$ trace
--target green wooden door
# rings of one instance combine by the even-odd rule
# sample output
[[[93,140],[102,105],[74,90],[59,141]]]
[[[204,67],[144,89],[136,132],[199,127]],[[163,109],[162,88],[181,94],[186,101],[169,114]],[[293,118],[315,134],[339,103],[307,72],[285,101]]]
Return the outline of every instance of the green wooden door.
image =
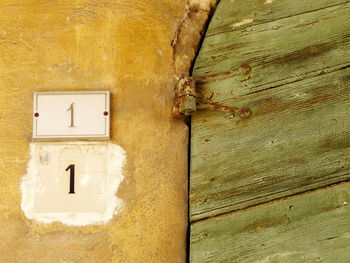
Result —
[[[228,113],[209,111],[199,111],[192,117],[191,126],[190,216],[191,224],[190,249],[190,261],[194,263],[201,262],[335,262],[350,262],[350,182],[350,75],[350,1],[334,0],[221,0],[211,21],[193,71],[198,90],[203,99],[216,104],[249,109],[251,114],[246,120]]]

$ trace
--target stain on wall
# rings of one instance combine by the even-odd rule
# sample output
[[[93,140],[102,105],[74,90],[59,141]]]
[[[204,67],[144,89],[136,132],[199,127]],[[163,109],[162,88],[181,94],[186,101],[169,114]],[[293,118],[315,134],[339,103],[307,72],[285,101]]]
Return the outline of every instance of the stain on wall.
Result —
[[[185,1],[164,0],[160,1],[118,0],[81,0],[69,1],[9,0],[0,2],[0,207],[0,262],[185,262],[186,255],[187,207],[187,155],[188,129],[182,120],[172,120],[171,113],[175,83],[179,74],[188,74],[188,68],[179,69],[173,65],[178,52],[174,51],[175,42],[181,43],[180,31],[191,9]],[[26,173],[30,155],[29,145],[32,141],[32,93],[38,91],[111,90],[111,142],[121,146],[127,153],[128,157],[123,172],[125,178],[118,189],[117,196],[125,202],[121,213],[106,224],[75,227],[56,222],[44,224],[27,219],[21,209],[20,180]]]

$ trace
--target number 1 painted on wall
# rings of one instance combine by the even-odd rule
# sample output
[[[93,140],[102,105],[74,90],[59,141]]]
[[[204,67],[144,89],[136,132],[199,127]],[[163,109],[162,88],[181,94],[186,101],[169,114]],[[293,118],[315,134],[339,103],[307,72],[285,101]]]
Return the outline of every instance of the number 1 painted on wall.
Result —
[[[75,171],[75,166],[74,164],[70,164],[66,169],[66,171],[70,170],[70,189],[69,194],[75,194],[74,187]]]

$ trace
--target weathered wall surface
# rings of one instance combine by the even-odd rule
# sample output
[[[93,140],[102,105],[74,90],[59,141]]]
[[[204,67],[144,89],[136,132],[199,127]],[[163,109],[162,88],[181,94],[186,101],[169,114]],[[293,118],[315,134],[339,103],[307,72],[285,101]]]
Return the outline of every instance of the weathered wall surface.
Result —
[[[0,198],[0,262],[184,262],[186,257],[187,197],[187,128],[182,121],[171,119],[173,91],[176,80],[175,74],[173,49],[179,28],[190,12],[186,2],[169,0],[155,1],[124,0],[30,1],[11,0],[0,2]],[[20,207],[21,200],[20,181],[25,173],[30,156],[29,149],[32,133],[32,93],[36,91],[101,90],[111,90],[112,100],[112,136],[111,141],[126,150],[127,160],[123,173],[125,178],[117,194],[124,202],[122,213],[105,225],[77,227],[70,227],[60,223],[42,224],[26,219]],[[194,1],[199,9],[208,10],[209,1],[203,1],[204,8]],[[181,67],[181,58],[176,63]],[[200,23],[204,26],[205,18]],[[184,50],[182,55],[187,56]],[[207,16],[208,11],[202,15]]]

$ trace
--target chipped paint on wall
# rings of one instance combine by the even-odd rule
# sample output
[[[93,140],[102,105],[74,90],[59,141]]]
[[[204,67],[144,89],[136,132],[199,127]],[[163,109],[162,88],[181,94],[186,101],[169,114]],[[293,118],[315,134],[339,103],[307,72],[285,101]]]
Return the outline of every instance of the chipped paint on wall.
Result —
[[[193,7],[196,6],[203,10],[204,11],[209,11],[215,6],[217,1],[213,0],[188,0],[188,2],[189,6]]]
[[[115,214],[120,213],[123,205],[122,200],[115,195],[120,185],[124,178],[122,170],[126,157],[125,152],[120,146],[106,142],[81,142],[59,143],[36,143],[34,142],[30,144],[30,159],[28,165],[27,173],[23,178],[21,183],[22,197],[21,207],[27,218],[38,222],[45,223],[60,222],[69,225],[80,226],[90,224],[96,224],[105,223],[112,219]],[[69,193],[70,179],[66,169],[72,162],[75,166],[75,179],[74,181],[75,193]]]
[[[176,80],[179,80],[183,76],[191,74],[190,70],[198,50],[203,31],[208,20],[209,15],[211,11],[215,6],[215,1],[205,0],[187,0],[187,11],[184,17],[178,27],[175,39],[173,42],[173,49],[174,53],[173,55],[175,75]]]
[[[0,28],[7,32],[0,36],[0,110],[1,114],[0,123],[0,221],[2,228],[0,232],[0,262],[143,262],[185,262],[188,217],[187,208],[187,160],[188,128],[182,120],[173,120],[171,113],[177,76],[188,74],[208,12],[189,5],[192,13],[188,14],[187,1],[159,0],[142,1],[138,0],[26,1],[10,0],[0,2]],[[30,160],[30,144],[32,140],[32,92],[49,91],[87,91],[108,89],[111,93],[111,143],[119,145],[128,153],[123,173],[124,179],[119,186],[117,196],[125,203],[121,212],[105,224],[80,226],[70,226],[58,222],[45,224],[26,218],[21,207],[21,190],[19,185],[27,170],[27,165]],[[178,34],[175,48],[171,45]]]

